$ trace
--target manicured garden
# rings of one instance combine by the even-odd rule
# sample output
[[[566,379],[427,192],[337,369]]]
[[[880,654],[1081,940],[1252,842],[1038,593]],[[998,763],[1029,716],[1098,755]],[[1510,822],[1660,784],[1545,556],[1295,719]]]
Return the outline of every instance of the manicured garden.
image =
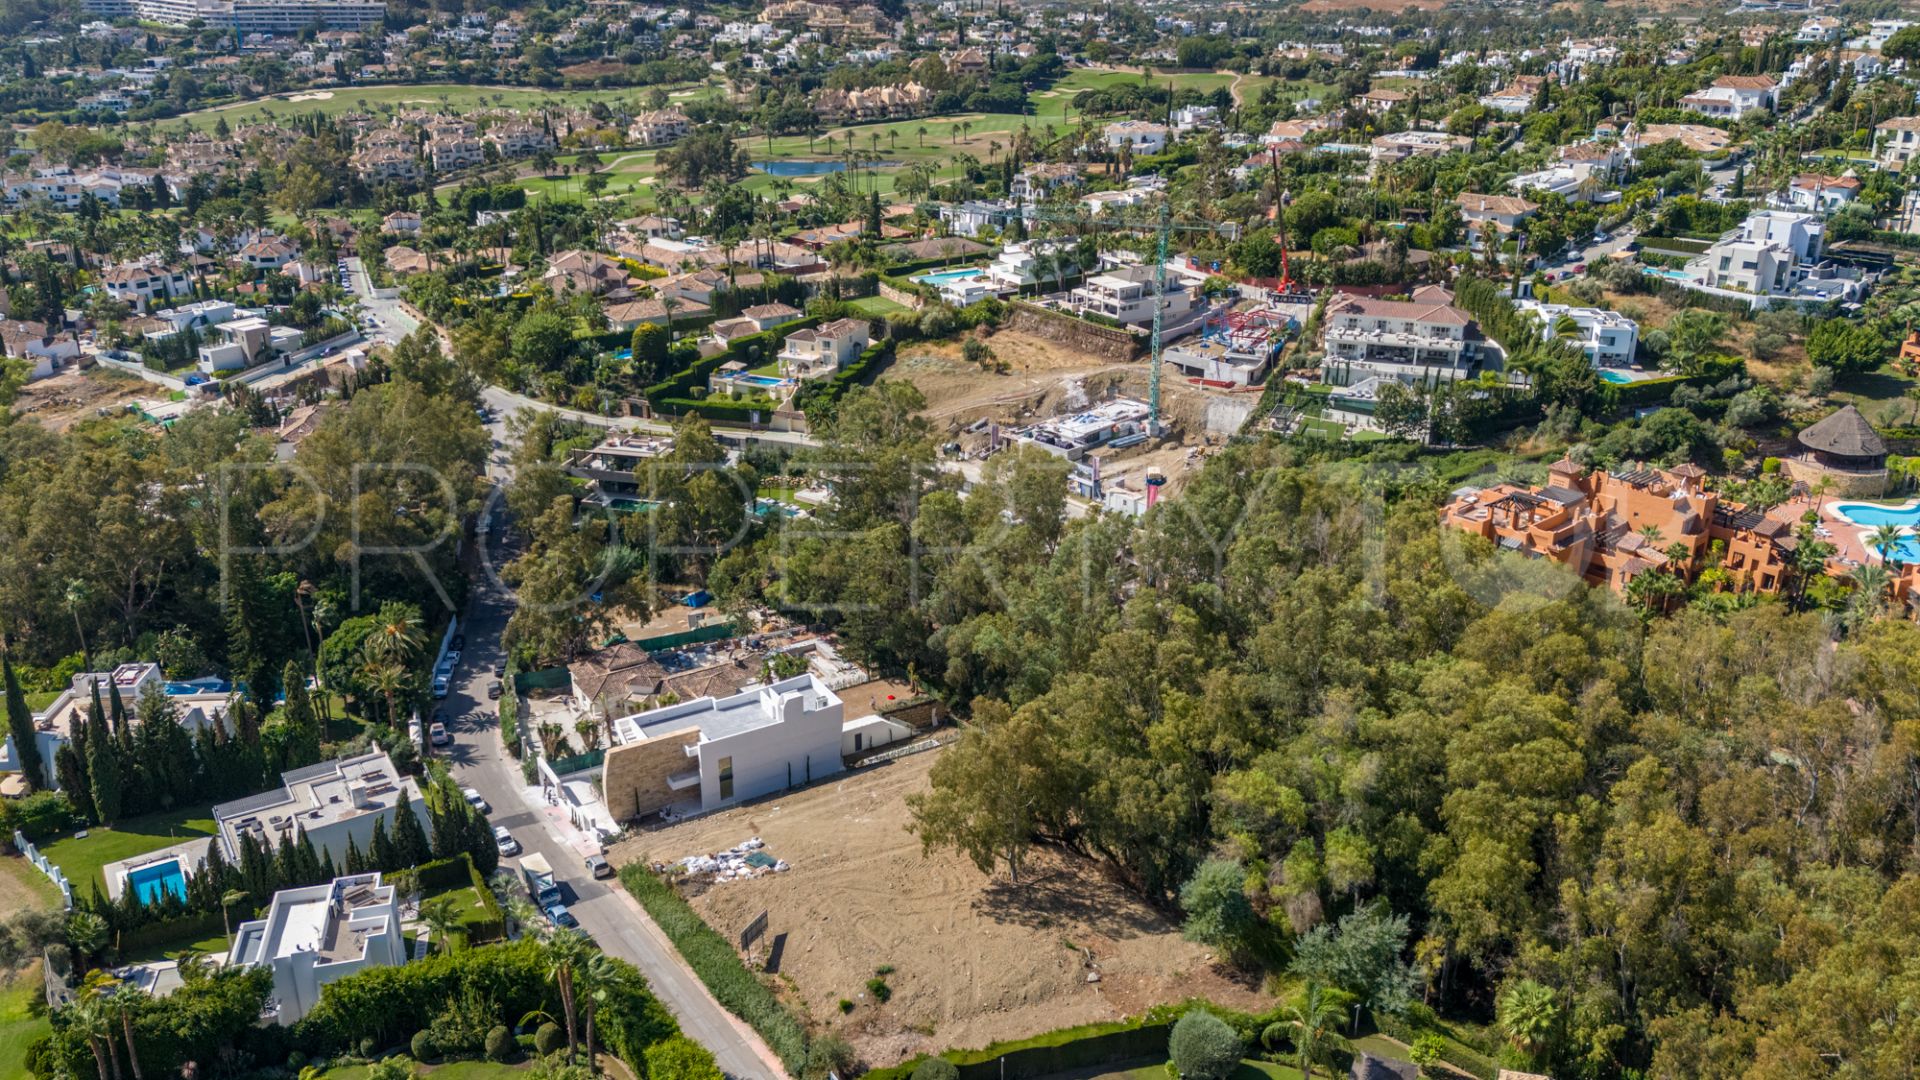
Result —
[[[163,848],[196,837],[212,836],[216,832],[210,804],[199,804],[118,821],[115,825],[82,830],[86,835],[72,834],[40,845],[42,853],[62,870],[75,889],[76,899],[89,893],[92,886],[97,885],[103,898],[107,895],[102,869],[106,864]]]

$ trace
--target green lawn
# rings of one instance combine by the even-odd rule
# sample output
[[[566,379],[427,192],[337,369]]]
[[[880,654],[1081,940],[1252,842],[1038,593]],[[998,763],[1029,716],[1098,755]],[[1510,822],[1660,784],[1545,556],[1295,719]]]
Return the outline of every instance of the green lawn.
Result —
[[[867,315],[878,316],[885,316],[909,310],[906,306],[881,296],[876,295],[857,299],[848,302],[848,306]]]
[[[468,885],[449,887],[423,894],[422,904],[444,896],[454,901],[460,925],[464,927],[488,920],[489,914],[479,894],[477,886]],[[456,936],[459,943],[465,945],[465,934],[463,930]]]
[[[57,691],[31,692],[24,692],[22,696],[29,709],[36,713],[44,710],[53,704],[62,692]]]
[[[101,869],[105,864],[162,848],[196,836],[212,836],[216,829],[207,803],[122,821],[113,827],[92,828],[84,838],[70,836],[41,845],[42,853],[61,869],[73,886],[77,897],[88,895],[89,883],[98,884],[103,897],[107,895]]]
[[[36,1004],[41,1001],[42,982],[38,960],[24,967],[16,978],[0,987],[0,1077],[22,1077],[28,1075],[25,1063],[27,1049],[37,1039],[50,1032],[50,1023]]]
[[[130,954],[125,957],[126,962],[150,962],[178,959],[181,954],[190,950],[217,960],[225,956],[231,945],[229,938],[220,932],[202,940],[184,944],[177,942],[155,945],[141,951]],[[234,926],[248,918],[248,914],[237,907],[229,914]]]
[[[804,135],[744,137],[738,143],[753,161],[836,158],[844,155],[849,143],[863,154],[877,155],[889,164],[876,170],[861,170],[857,180],[863,191],[870,184],[882,194],[892,193],[900,168],[917,162],[934,167],[937,181],[959,175],[958,157],[966,154],[988,163],[1005,150],[1015,132],[1025,125],[1036,139],[1045,141],[1050,126],[1057,137],[1080,121],[1077,113],[1069,120],[1072,99],[1080,90],[1108,88],[1140,80],[1139,72],[1075,70],[1048,90],[1032,94],[1029,114],[970,113],[831,127],[810,138]],[[654,151],[602,154],[609,183],[602,198],[619,202],[621,212],[634,212],[653,207]],[[574,176],[529,177],[521,185],[533,195],[577,200],[585,197],[578,170]],[[820,177],[778,178],[755,170],[739,186],[760,195],[807,191]],[[1233,75],[1221,72],[1155,73],[1156,84],[1209,91],[1232,84]],[[1324,93],[1325,86],[1288,82],[1286,93]],[[575,157],[559,157],[557,165],[575,164]],[[1104,117],[1090,121],[1100,125],[1122,117]],[[414,87],[407,90],[441,89]]]

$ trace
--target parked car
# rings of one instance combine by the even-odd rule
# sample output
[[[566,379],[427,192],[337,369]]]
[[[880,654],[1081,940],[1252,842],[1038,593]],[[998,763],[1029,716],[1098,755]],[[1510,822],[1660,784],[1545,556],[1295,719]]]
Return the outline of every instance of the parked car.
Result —
[[[457,665],[461,657],[461,650],[457,645],[448,651],[442,663],[443,667],[450,671],[454,667]]]
[[[463,633],[456,633],[451,642],[451,652],[456,655],[464,650],[465,640]]]
[[[509,857],[517,855],[521,850],[521,846],[505,827],[497,826],[492,830],[495,840],[501,854]]]
[[[462,787],[461,792],[464,798],[484,815],[491,814],[491,806],[483,796],[475,789],[468,787]]]
[[[496,679],[490,682],[487,689],[487,695],[490,700],[496,700],[502,697],[504,692],[504,686],[502,682]]]
[[[433,696],[437,699],[443,699],[448,696],[450,689],[450,680],[447,674],[437,674],[434,679],[433,686]]]
[[[554,903],[544,909],[547,917],[557,926],[565,928],[573,928],[578,926],[577,919],[573,916],[564,903]]]
[[[503,678],[505,673],[506,666],[504,661],[494,663],[492,673],[495,678]]]
[[[437,722],[431,725],[430,732],[431,743],[435,746],[448,746],[454,741],[444,725]]]
[[[597,879],[614,877],[615,870],[603,855],[590,855],[585,860],[585,867],[593,878]]]

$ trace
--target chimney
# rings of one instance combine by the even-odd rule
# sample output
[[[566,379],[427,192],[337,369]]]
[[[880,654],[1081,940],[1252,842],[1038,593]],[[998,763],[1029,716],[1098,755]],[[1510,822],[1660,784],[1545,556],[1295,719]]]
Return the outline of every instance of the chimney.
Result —
[[[363,809],[368,808],[370,804],[365,783],[356,781],[348,783],[348,795],[351,803],[354,807]]]

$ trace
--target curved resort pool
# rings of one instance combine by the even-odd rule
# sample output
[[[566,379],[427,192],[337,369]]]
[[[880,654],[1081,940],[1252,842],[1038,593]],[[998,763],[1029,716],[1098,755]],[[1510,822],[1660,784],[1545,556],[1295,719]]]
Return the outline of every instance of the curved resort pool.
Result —
[[[187,897],[185,875],[178,858],[170,858],[128,871],[125,875],[126,888],[131,890],[143,905],[156,903],[164,896],[170,894],[183,900]]]
[[[1855,524],[1868,527],[1887,525],[1906,527],[1920,526],[1920,503],[1910,501],[1904,505],[1896,507],[1869,503],[1837,503],[1830,508],[1832,512]]]
[[[1630,377],[1620,372],[1609,369],[1600,369],[1597,376],[1604,382],[1615,384],[1627,384],[1633,381]]]

